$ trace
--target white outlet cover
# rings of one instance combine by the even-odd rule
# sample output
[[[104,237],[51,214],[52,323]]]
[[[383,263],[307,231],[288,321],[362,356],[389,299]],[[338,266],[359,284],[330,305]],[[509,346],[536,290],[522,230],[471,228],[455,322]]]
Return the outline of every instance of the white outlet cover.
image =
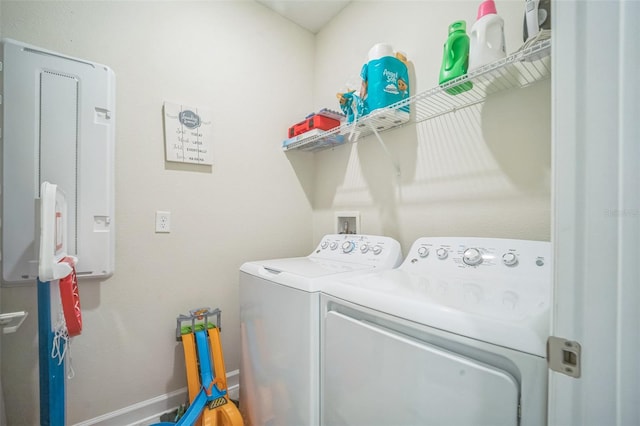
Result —
[[[169,211],[156,211],[155,224],[155,233],[169,233],[171,226],[171,215]]]

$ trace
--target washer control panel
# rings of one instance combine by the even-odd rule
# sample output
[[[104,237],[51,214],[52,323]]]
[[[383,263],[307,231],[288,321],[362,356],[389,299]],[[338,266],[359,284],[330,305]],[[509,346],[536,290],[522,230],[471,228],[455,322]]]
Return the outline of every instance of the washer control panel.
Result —
[[[403,259],[400,244],[393,238],[382,236],[344,234],[331,234],[323,237],[315,250],[309,257],[349,262],[353,262],[390,268],[400,265]]]

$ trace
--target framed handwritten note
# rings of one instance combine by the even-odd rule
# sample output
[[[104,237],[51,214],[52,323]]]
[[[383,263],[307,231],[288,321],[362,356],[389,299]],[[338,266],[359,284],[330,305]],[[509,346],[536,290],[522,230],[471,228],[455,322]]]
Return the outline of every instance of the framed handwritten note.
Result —
[[[183,105],[169,102],[164,102],[164,122],[166,157],[166,161],[211,165],[213,162],[211,146],[212,136],[212,113],[208,109]]]

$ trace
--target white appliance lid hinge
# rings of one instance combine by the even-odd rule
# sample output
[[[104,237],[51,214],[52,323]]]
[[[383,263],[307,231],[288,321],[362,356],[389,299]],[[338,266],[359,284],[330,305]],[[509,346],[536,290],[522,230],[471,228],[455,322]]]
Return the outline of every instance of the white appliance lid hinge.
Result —
[[[577,342],[554,336],[550,336],[547,341],[547,360],[549,369],[569,376],[575,378],[580,378],[581,374],[581,345]]]

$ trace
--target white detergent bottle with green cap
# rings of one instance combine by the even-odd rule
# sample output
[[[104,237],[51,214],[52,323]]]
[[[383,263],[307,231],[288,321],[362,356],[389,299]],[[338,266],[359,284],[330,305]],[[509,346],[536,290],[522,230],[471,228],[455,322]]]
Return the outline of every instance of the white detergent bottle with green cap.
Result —
[[[493,0],[485,0],[479,5],[477,20],[473,25],[470,32],[470,41],[469,64],[468,71],[478,68],[495,61],[506,57],[506,52],[504,30],[504,21],[497,13],[495,4]]]

